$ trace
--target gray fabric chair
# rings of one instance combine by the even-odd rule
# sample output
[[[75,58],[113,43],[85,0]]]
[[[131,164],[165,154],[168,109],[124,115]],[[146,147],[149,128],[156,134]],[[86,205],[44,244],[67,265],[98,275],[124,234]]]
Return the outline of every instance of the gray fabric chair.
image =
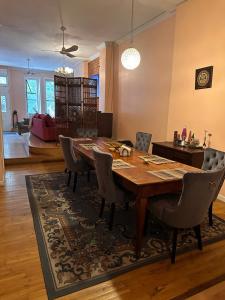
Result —
[[[109,229],[112,230],[115,208],[117,201],[122,201],[126,202],[126,193],[115,184],[113,176],[112,167],[113,158],[111,154],[103,152],[96,147],[94,147],[93,150],[95,167],[99,189],[98,192],[102,200],[100,212],[99,217],[102,217],[104,209],[105,203],[109,204],[111,209],[110,214],[109,225]]]
[[[75,191],[77,183],[77,179],[78,173],[82,173],[87,172],[89,181],[89,175],[90,168],[88,164],[81,158],[78,158],[74,152],[73,147],[73,142],[71,138],[70,137],[66,137],[62,135],[59,135],[59,139],[62,149],[65,162],[65,166],[66,170],[68,173],[68,180],[67,185],[69,186],[70,184],[72,171],[74,174],[74,178],[73,191]]]
[[[202,247],[200,225],[203,221],[210,205],[218,190],[221,181],[221,177],[224,176],[225,169],[223,169],[216,171],[200,173],[188,173],[184,175],[183,182],[183,187],[181,195],[163,195],[151,198],[150,200],[149,207],[150,212],[159,220],[173,229],[173,240],[171,262],[175,263],[178,228],[179,229],[193,228],[198,240],[198,246],[201,251]]]
[[[206,148],[204,152],[204,160],[202,165],[202,169],[206,171],[213,171],[218,170],[225,167],[225,153],[221,151],[211,148]],[[214,199],[215,201],[223,184],[224,180],[224,175],[221,179],[221,181],[215,196],[209,208],[208,214],[209,218],[209,225],[212,226],[213,224],[212,215],[213,205]]]
[[[147,152],[148,152],[152,136],[152,134],[141,132],[137,132],[136,135],[136,141],[135,148],[140,151]]]

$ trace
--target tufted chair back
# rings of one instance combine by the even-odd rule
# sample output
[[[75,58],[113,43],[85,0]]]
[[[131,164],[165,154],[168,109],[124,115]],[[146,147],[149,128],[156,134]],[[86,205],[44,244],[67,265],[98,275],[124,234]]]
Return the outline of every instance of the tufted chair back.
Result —
[[[207,148],[204,153],[204,160],[202,165],[202,169],[206,171],[211,170],[215,170],[223,168],[225,165],[225,153],[221,151],[215,149],[209,148]]]
[[[140,151],[147,152],[148,152],[152,136],[152,134],[141,132],[137,132],[136,135],[136,141],[135,148]]]
[[[73,143],[71,138],[70,137],[66,137],[62,135],[59,135],[59,138],[60,144],[62,148],[64,158],[65,162],[65,167],[69,170],[75,170],[77,166],[76,167],[77,158],[73,150]]]
[[[188,173],[184,175],[183,182],[183,187],[181,195],[177,206],[172,209],[167,207],[164,208],[163,214],[161,220],[167,224],[173,227],[178,228],[189,228],[194,227],[202,223],[204,219],[210,205],[213,200],[218,188],[225,169],[222,169],[210,172],[198,173]]]
[[[99,195],[103,198],[109,203],[112,203],[116,201],[117,194],[116,193],[117,190],[114,181],[112,170],[112,166],[113,158],[111,154],[109,153],[102,152],[99,148],[95,147],[93,148],[94,160],[95,166],[98,183],[99,189]]]
[[[221,151],[211,148],[206,148],[204,154],[204,160],[202,165],[202,169],[206,171],[211,171],[218,170],[225,167],[225,153]],[[224,180],[224,175],[223,177],[222,175],[220,184],[218,187],[218,192],[217,192],[214,200],[215,200],[223,184]]]

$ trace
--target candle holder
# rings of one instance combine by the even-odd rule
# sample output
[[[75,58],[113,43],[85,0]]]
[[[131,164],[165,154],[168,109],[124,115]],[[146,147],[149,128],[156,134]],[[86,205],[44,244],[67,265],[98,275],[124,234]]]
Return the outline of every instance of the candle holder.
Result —
[[[208,133],[208,141],[207,145],[208,143],[208,148],[212,147],[211,146],[211,140],[212,134],[210,133]]]

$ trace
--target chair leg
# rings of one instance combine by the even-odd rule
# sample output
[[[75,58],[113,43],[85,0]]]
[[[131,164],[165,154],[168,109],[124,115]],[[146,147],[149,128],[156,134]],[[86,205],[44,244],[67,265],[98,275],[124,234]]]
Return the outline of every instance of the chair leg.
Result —
[[[73,192],[75,192],[77,183],[77,172],[74,172],[74,179]]]
[[[195,234],[198,241],[198,246],[199,250],[202,250],[202,243],[201,234],[201,230],[200,225],[198,225],[194,227]]]
[[[70,184],[71,178],[71,171],[68,172],[68,177],[67,186],[71,185]]]
[[[106,199],[102,198],[101,206],[99,216],[101,219],[102,217],[105,205],[105,200]]]
[[[111,206],[110,216],[109,225],[109,229],[111,232],[113,225],[114,217],[115,207],[115,203],[112,203]]]
[[[87,171],[87,181],[90,182],[90,171]]]
[[[146,213],[144,227],[144,236],[146,236],[147,235],[148,223],[149,216],[149,212],[150,211],[146,210]]]
[[[66,169],[65,167],[64,172],[67,173],[67,168]]]
[[[213,202],[212,202],[209,208],[208,213],[209,222],[209,226],[213,226],[212,212],[213,208]]]
[[[178,230],[177,228],[174,228],[173,232],[172,247],[171,262],[173,264],[175,263],[176,255],[177,240]]]

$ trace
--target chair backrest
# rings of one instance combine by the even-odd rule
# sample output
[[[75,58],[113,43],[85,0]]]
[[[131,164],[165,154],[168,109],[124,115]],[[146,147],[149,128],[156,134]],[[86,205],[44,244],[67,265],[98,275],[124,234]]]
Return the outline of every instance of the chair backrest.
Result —
[[[206,148],[204,152],[204,160],[202,165],[202,169],[206,171],[213,171],[218,170],[225,167],[225,153],[221,151],[211,148]],[[216,199],[223,184],[225,176],[222,176],[221,181],[218,187],[218,191],[216,191],[216,194],[213,200],[215,200]]]
[[[148,152],[152,136],[152,134],[141,132],[137,132],[136,135],[136,141],[135,148],[140,151],[147,152]]]
[[[223,168],[225,165],[225,153],[221,151],[211,148],[206,148],[204,152],[204,160],[202,165],[202,169],[206,171],[209,170],[217,170]]]
[[[221,177],[224,176],[225,168],[215,171],[200,173],[185,173],[183,180],[183,187],[181,195],[177,206],[172,209],[165,208],[163,214],[162,218],[164,222],[173,227],[182,228],[188,228],[193,227],[202,223],[208,211],[208,209],[211,203],[212,202],[221,180]]]
[[[62,135],[59,135],[59,138],[60,144],[62,148],[66,168],[68,168],[70,170],[74,170],[74,166],[77,160],[76,156],[72,148],[73,144],[72,139],[70,137],[66,137]]]
[[[104,198],[107,202],[111,203],[115,201],[116,191],[116,187],[114,181],[112,170],[112,166],[113,158],[111,154],[103,152],[96,147],[93,148],[94,160],[95,167],[98,183],[99,191],[99,195]]]

